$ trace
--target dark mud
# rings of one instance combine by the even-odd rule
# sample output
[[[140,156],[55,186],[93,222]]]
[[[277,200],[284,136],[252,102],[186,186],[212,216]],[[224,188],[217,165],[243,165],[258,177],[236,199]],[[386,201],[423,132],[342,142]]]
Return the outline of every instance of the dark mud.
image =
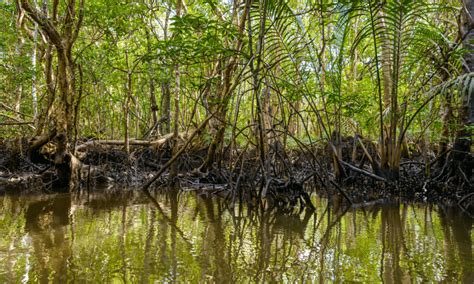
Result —
[[[331,160],[326,147],[313,147],[311,155],[300,150],[282,151],[278,145],[273,145],[269,150],[272,160],[268,162],[264,174],[260,169],[256,151],[234,151],[232,157],[227,150],[222,161],[206,172],[196,171],[206,158],[207,148],[198,146],[192,147],[177,160],[179,174],[172,179],[166,171],[154,184],[152,189],[168,188],[172,185],[186,191],[196,191],[205,195],[219,195],[233,202],[246,201],[259,206],[264,199],[266,207],[291,208],[297,206],[312,206],[307,195],[314,192],[327,197],[341,196],[352,206],[362,206],[373,203],[410,202],[426,202],[457,206],[472,216],[474,212],[473,175],[469,172],[469,182],[462,182],[454,178],[442,181],[438,181],[434,178],[440,170],[433,166],[428,171],[423,155],[415,152],[401,162],[400,177],[398,181],[380,181],[345,167],[347,177],[335,183]],[[121,145],[90,144],[74,154],[85,165],[81,171],[80,189],[87,189],[95,187],[114,186],[138,187],[152,177],[171,157],[171,146],[167,144],[156,147],[132,146],[130,154],[125,153]],[[0,141],[0,193],[9,192],[55,192],[54,183],[56,173],[52,163],[33,163],[28,156],[28,142],[25,138],[16,140]],[[364,162],[364,153],[360,148],[353,149],[354,142],[347,138],[342,148],[344,161],[371,172],[370,165]],[[375,149],[369,144],[368,151],[374,153]]]

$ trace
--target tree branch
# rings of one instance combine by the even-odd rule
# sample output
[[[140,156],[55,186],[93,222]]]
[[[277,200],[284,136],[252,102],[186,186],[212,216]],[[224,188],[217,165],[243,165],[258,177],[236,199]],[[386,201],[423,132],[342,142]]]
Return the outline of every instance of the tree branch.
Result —
[[[32,7],[28,0],[21,0],[21,4],[20,6],[28,15],[32,20],[36,22],[47,35],[51,42],[59,49],[64,49],[64,45],[62,41],[61,36],[54,26],[52,22],[44,15],[37,10],[37,9]]]

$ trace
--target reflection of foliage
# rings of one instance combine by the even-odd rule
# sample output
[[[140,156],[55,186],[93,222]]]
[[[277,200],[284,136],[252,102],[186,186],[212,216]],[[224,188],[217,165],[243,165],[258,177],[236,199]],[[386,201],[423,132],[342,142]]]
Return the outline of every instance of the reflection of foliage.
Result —
[[[233,216],[225,207],[221,200],[198,199],[190,195],[184,195],[179,198],[171,196],[158,197],[159,210],[151,204],[142,204],[143,198],[130,196],[124,199],[123,205],[109,205],[111,201],[95,195],[88,205],[73,204],[71,223],[60,230],[69,241],[71,254],[68,260],[68,280],[93,282],[129,282],[214,281],[219,282],[280,281],[331,279],[338,282],[351,281],[378,282],[387,277],[403,277],[412,281],[458,281],[463,273],[462,255],[457,249],[452,233],[460,235],[463,226],[454,226],[455,219],[463,220],[461,216],[439,216],[423,207],[403,206],[376,207],[366,210],[349,211],[343,215],[336,209],[326,210],[327,201],[316,200],[317,213],[313,214],[280,215],[275,213],[261,215],[245,210]],[[24,239],[25,213],[30,203],[7,198],[0,199],[0,281],[23,278],[28,261],[33,269],[29,273],[30,279],[34,279],[41,268],[39,260],[34,257],[37,248],[31,247],[42,230],[30,233],[28,238]],[[45,250],[45,257],[52,257],[53,251]],[[400,266],[398,272],[387,264]]]

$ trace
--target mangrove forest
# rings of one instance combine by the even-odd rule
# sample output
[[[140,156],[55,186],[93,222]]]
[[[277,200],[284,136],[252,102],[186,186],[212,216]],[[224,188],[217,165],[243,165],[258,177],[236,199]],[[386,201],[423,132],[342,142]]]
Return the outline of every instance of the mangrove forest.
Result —
[[[474,0],[22,0],[0,0],[0,282],[17,283],[126,283],[175,282],[208,283],[312,282],[414,283],[423,282],[474,283],[473,239],[474,201],[474,159],[472,143],[474,124]]]

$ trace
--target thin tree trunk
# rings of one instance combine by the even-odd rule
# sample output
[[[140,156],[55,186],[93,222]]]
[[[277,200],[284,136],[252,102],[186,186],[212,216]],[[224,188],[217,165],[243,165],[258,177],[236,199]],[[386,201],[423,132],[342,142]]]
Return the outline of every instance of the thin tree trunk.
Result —
[[[170,83],[168,82],[164,82],[162,83],[161,84],[161,108],[160,113],[161,111],[160,124],[160,131],[161,135],[165,135],[171,132],[171,108],[170,87]]]
[[[157,102],[155,94],[155,81],[153,71],[153,66],[151,60],[148,64],[149,87],[149,92],[150,102],[152,117],[152,125],[150,129],[150,134],[154,134],[153,133],[158,127],[158,115],[157,113],[158,109]],[[146,31],[147,47],[147,51],[150,55],[151,53],[151,47],[149,31],[147,29]]]
[[[173,140],[173,144],[172,155],[173,157],[178,150],[179,123],[179,114],[180,106],[179,108],[180,92],[180,64],[176,63],[174,68],[175,78],[175,82],[174,105],[174,117]],[[171,178],[177,177],[178,171],[178,163],[174,162],[171,167],[170,174]],[[181,11],[183,4],[182,0],[177,0],[176,9],[176,17],[181,18]]]
[[[462,94],[462,104],[458,114],[460,128],[457,132],[455,142],[453,148],[453,157],[455,164],[460,163],[467,155],[466,154],[471,152],[471,142],[472,144],[471,132],[468,127],[474,123],[474,93],[470,92],[472,88],[466,88],[466,92]],[[460,28],[461,38],[464,38],[463,45],[465,50],[464,57],[465,64],[463,66],[463,72],[466,73],[474,72],[474,0],[463,0],[463,8],[461,14],[461,24]],[[472,170],[466,174],[470,175],[472,174]]]
[[[37,80],[36,76],[37,56],[37,51],[38,29],[38,25],[39,24],[35,23],[34,28],[33,40],[34,42],[32,54],[32,66],[33,70],[32,75],[32,88],[31,92],[32,100],[33,112],[33,116],[34,120],[36,120],[38,113],[37,92]],[[34,3],[35,9],[37,6],[37,1],[35,0]]]
[[[253,75],[253,79],[254,95],[256,101],[257,123],[258,146],[259,151],[259,155],[261,166],[262,171],[265,172],[263,182],[265,182],[266,170],[265,156],[266,152],[267,143],[266,142],[265,127],[263,119],[262,106],[260,95],[260,89],[261,81],[259,77],[263,51],[264,49],[264,42],[266,7],[266,1],[264,0],[258,4],[260,4],[259,10],[260,8],[259,38],[258,36],[256,55],[253,54],[252,37],[252,28],[250,18],[248,21],[249,45],[250,49],[250,57],[252,58],[250,64],[250,68]],[[256,61],[256,66],[254,65],[254,61]]]
[[[444,166],[446,160],[446,156],[445,154],[448,149],[448,145],[450,140],[452,123],[453,123],[453,117],[452,92],[448,92],[445,96],[442,105],[443,110],[442,115],[442,124],[441,139],[438,151],[438,155],[441,155],[438,161],[438,165]],[[443,72],[442,76],[442,80],[445,81],[448,79],[449,74],[447,72]]]
[[[20,112],[21,107],[21,103],[23,95],[23,85],[21,82],[22,80],[18,78],[14,80],[18,82],[18,83],[15,90],[15,100],[13,103],[13,108],[16,114],[14,115],[18,117],[18,113]],[[16,46],[16,54],[20,59],[24,54],[24,47],[25,41],[24,39],[21,35],[18,40],[18,44]],[[22,66],[18,66],[20,67],[16,68],[16,72],[15,77],[17,76],[21,76],[21,74],[25,72],[24,71]]]
[[[130,114],[129,116],[130,108],[130,103],[132,95],[133,90],[132,89],[132,72],[128,70],[127,75],[126,94],[126,98],[124,108],[124,148],[126,153],[129,154],[130,150],[129,141],[129,128]],[[128,54],[127,56],[127,62],[128,60]]]

